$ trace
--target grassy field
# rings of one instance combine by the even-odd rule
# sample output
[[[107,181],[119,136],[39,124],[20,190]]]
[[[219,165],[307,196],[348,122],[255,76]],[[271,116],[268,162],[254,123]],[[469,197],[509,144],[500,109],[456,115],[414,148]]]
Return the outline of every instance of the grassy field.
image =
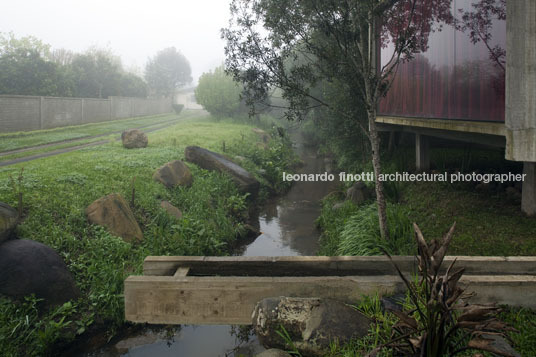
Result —
[[[126,129],[149,126],[167,122],[179,118],[174,114],[163,115],[125,119],[102,123],[94,123],[76,126],[61,127],[59,128],[26,132],[6,133],[0,133],[0,153],[8,151],[69,140],[85,138],[115,132],[120,132]],[[180,114],[181,119],[193,118],[201,116],[197,111],[186,111]]]
[[[284,140],[274,137],[268,149],[259,148],[257,136],[251,131],[251,126],[227,121],[213,122],[207,117],[191,117],[168,128],[148,134],[149,144],[146,149],[125,150],[119,142],[87,148],[64,154],[0,168],[0,200],[16,207],[18,190],[23,191],[24,219],[17,229],[17,237],[36,240],[52,247],[63,257],[84,297],[47,312],[38,312],[36,298],[29,297],[22,303],[0,298],[0,349],[4,356],[55,354],[60,346],[89,330],[105,327],[111,335],[123,322],[123,280],[130,274],[140,274],[143,259],[148,255],[227,255],[238,237],[245,233],[244,225],[247,215],[245,195],[238,192],[235,186],[226,175],[207,171],[188,163],[195,180],[191,188],[168,189],[152,180],[153,171],[166,162],[184,158],[184,148],[189,145],[199,145],[214,151],[223,152],[230,157],[240,155],[246,158],[243,165],[262,181],[261,198],[285,188],[278,181],[281,170],[287,170],[294,159],[292,151]],[[103,228],[88,224],[83,210],[93,201],[110,193],[118,193],[129,199],[134,183],[136,194],[133,211],[144,233],[144,240],[139,244],[131,244],[111,235]],[[171,218],[160,208],[159,203],[163,198],[181,209],[184,217],[179,221]],[[53,130],[47,140],[47,134],[34,133],[41,143],[58,139]],[[16,178],[24,167],[22,183],[18,184]],[[104,129],[94,126],[93,133]]]

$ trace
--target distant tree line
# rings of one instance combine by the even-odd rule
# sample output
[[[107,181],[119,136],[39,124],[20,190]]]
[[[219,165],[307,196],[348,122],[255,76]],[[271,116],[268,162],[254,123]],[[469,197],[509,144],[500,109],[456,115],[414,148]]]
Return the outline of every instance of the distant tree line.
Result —
[[[147,65],[144,79],[138,75],[125,70],[119,57],[113,54],[111,50],[92,47],[82,54],[64,49],[51,50],[51,46],[32,36],[16,38],[13,33],[0,33],[0,94],[101,98],[106,98],[110,96],[145,97],[149,95],[164,96],[172,95],[175,89],[191,81],[190,65],[185,57],[172,47],[159,52]]]

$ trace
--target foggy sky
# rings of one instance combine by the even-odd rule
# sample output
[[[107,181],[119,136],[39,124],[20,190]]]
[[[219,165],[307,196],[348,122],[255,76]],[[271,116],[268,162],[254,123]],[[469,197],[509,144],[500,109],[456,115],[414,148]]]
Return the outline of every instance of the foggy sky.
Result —
[[[87,1],[71,0],[27,0],[4,2],[0,15],[0,32],[13,31],[17,37],[32,35],[55,48],[64,48],[83,53],[89,46],[107,47],[121,57],[125,68],[138,67],[142,75],[148,57],[153,56],[161,49],[174,46],[188,58],[192,69],[194,83],[201,74],[221,64],[224,58],[224,41],[220,39],[220,29],[228,25],[229,11],[229,0],[152,0],[148,1],[132,0],[91,0]]]

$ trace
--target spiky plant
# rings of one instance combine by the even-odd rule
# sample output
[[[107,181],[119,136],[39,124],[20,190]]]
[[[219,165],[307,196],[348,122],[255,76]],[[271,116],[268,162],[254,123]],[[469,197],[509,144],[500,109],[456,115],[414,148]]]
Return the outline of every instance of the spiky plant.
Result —
[[[495,318],[500,309],[493,305],[472,305],[464,302],[465,298],[470,297],[458,283],[464,272],[464,268],[454,269],[455,259],[446,270],[442,270],[442,264],[455,229],[455,222],[441,240],[437,239],[427,242],[418,226],[414,223],[415,236],[418,246],[418,256],[419,280],[414,282],[409,281],[385,251],[407,288],[412,307],[410,311],[392,311],[400,320],[394,327],[391,341],[382,347],[391,347],[395,355],[412,356],[451,356],[470,349],[474,349],[491,352],[503,356],[519,356],[504,340],[504,331],[511,329]]]

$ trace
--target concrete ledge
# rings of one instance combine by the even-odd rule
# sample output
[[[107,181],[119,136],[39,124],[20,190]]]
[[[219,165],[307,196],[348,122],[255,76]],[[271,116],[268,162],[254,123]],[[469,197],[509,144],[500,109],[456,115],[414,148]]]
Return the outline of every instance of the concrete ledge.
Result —
[[[399,276],[389,275],[375,276],[317,277],[207,277],[129,276],[125,282],[125,318],[129,321],[141,323],[164,324],[250,324],[252,313],[257,302],[268,297],[286,296],[291,297],[314,297],[335,299],[350,304],[357,304],[364,296],[376,294],[382,296],[404,291],[405,287]],[[507,275],[505,276],[463,276],[460,283],[467,291],[475,294],[469,301],[476,303],[495,303],[536,308],[536,276],[527,276]]]
[[[338,256],[334,257],[324,256],[225,257],[185,256],[149,256],[144,260],[143,275],[172,276],[179,267],[190,267],[190,276],[205,276],[209,275],[228,276],[333,276],[362,275],[397,275],[396,271],[386,256]],[[457,261],[456,266],[466,268],[466,274],[475,275],[536,275],[536,256],[497,257],[475,256],[446,256],[443,265],[445,269],[455,258]],[[414,275],[417,271],[417,262],[414,256],[394,256],[393,259],[404,273]]]
[[[465,121],[461,120],[451,120],[427,118],[396,117],[390,116],[381,116],[381,115],[376,118],[377,123],[424,128],[462,132],[502,136],[506,136],[506,131],[504,123],[494,122]]]
[[[361,300],[363,296],[372,294],[387,295],[403,291],[405,286],[386,257],[301,257],[147,257],[144,264],[144,276],[129,276],[125,282],[125,318],[133,322],[164,324],[250,324],[253,310],[256,303],[264,298],[277,296],[330,298],[353,304]],[[467,271],[459,283],[475,294],[471,301],[477,303],[495,303],[536,308],[536,257],[449,257],[445,259],[445,267],[456,258],[458,267],[464,267]],[[415,257],[400,256],[393,258],[406,275],[411,275],[415,270]]]

